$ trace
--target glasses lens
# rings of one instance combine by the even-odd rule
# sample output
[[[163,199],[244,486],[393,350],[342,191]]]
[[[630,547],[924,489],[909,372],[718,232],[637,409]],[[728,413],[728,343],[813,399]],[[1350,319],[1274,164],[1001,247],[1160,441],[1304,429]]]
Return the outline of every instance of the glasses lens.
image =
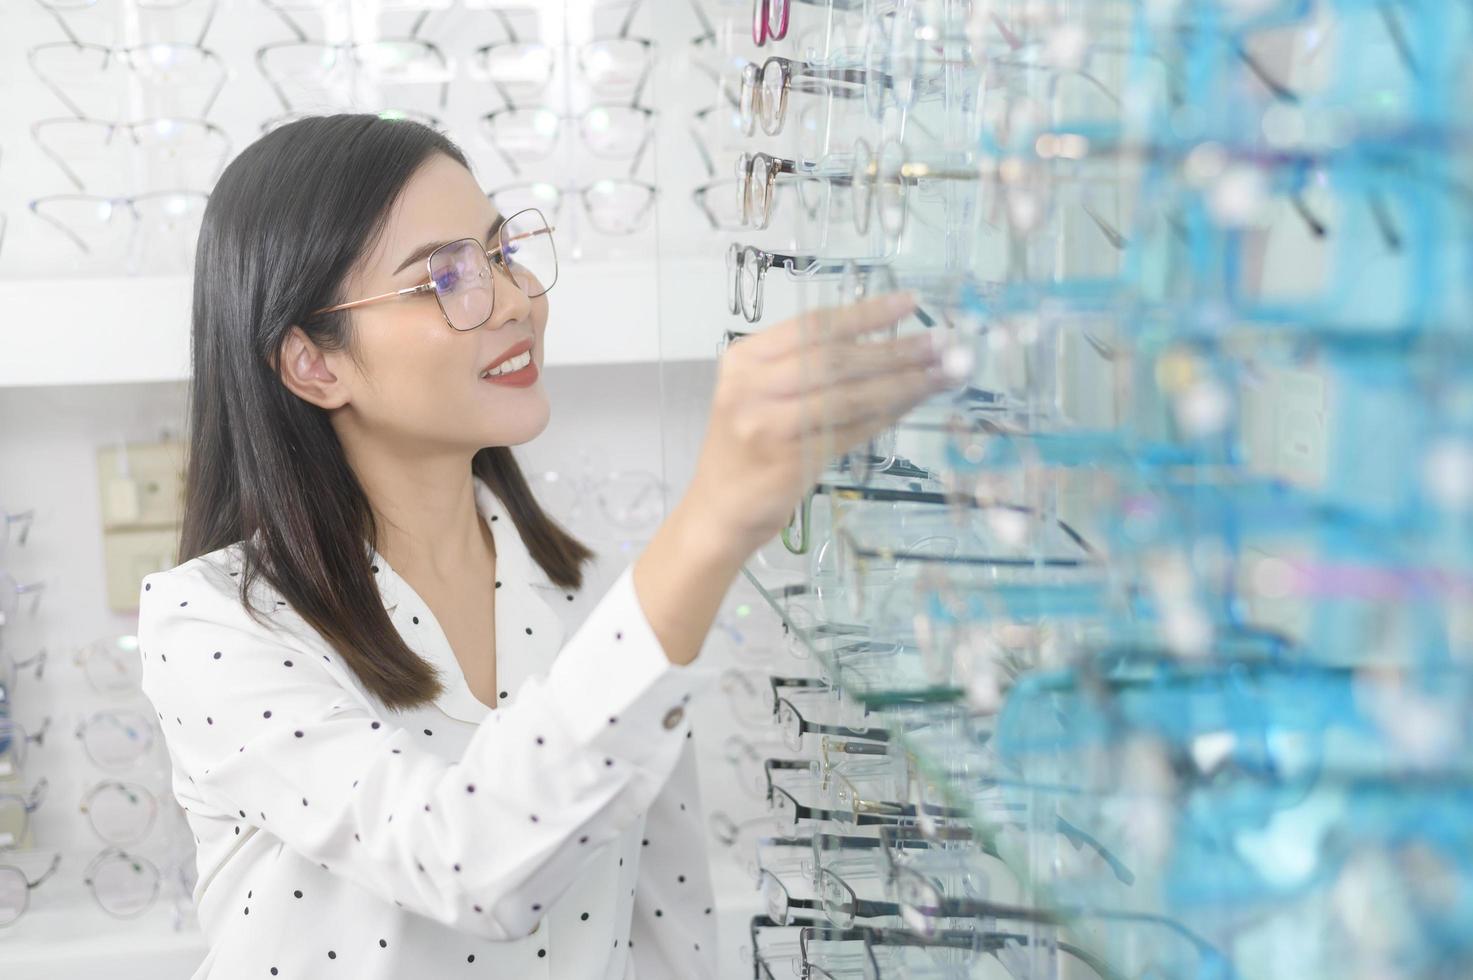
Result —
[[[124,635],[96,641],[82,651],[82,664],[89,683],[100,693],[112,696],[128,695],[140,689],[142,660],[139,654],[137,637],[132,635]]]
[[[755,322],[759,319],[761,278],[760,261],[759,256],[755,248],[749,246],[744,253],[739,270],[741,312],[748,322]]]
[[[762,153],[753,158],[749,185],[749,212],[754,226],[758,228],[767,228],[770,214],[768,205],[771,174],[771,158]]]
[[[922,25],[914,5],[906,5],[894,19],[890,53],[890,72],[894,80],[895,101],[898,105],[909,107],[914,101],[918,73],[920,65]]]
[[[552,229],[541,211],[534,208],[511,214],[503,223],[500,234],[502,260],[513,279],[526,296],[534,298],[545,294],[557,281],[558,267]]]
[[[758,77],[759,70],[756,65],[749,63],[743,66],[738,104],[741,127],[745,135],[753,135],[758,107],[759,88]]]
[[[26,910],[29,891],[25,877],[17,868],[0,868],[0,926],[6,926],[16,921]]]
[[[780,925],[786,925],[788,921],[788,895],[786,889],[778,878],[769,871],[763,870],[761,877],[761,888],[764,906],[767,916],[774,922]]]
[[[789,17],[789,0],[767,0],[767,29],[770,37],[780,41],[786,34]]]
[[[818,881],[818,887],[824,909],[829,918],[837,928],[846,929],[852,927],[854,920],[854,896],[848,887],[827,869],[821,869]]]
[[[652,209],[655,192],[652,186],[629,180],[604,179],[595,182],[582,193],[591,226],[604,235],[623,235],[636,233],[643,227]]]
[[[847,607],[850,614],[856,618],[862,616],[864,607],[863,591],[864,587],[863,568],[852,536],[846,531],[839,531],[835,538],[837,572],[840,579],[840,588],[848,597]],[[862,484],[867,480],[869,473],[869,444],[850,457],[858,456],[863,459],[864,476],[855,472],[855,479]]]
[[[562,201],[562,191],[554,184],[542,181],[507,185],[489,192],[488,196],[501,214],[510,215],[534,207],[555,221],[560,213]]]
[[[142,787],[118,782],[101,785],[87,803],[88,817],[95,831],[106,842],[119,845],[135,843],[145,837],[153,822],[157,805],[152,794]]]
[[[918,934],[929,938],[934,935],[936,927],[934,916],[939,909],[940,897],[929,883],[917,873],[903,869],[897,876],[896,891],[902,919],[907,927]]]
[[[633,156],[648,138],[654,117],[636,107],[626,106],[596,106],[586,110],[581,119],[581,127],[585,143],[593,153],[606,157],[621,158]]]
[[[560,120],[557,114],[549,109],[528,108],[507,110],[495,113],[489,120],[492,139],[504,154],[517,159],[538,160],[548,157],[555,148],[560,129]]]
[[[851,177],[851,183],[853,218],[856,231],[862,235],[867,233],[874,187],[876,162],[868,143],[861,138],[855,141],[853,153],[853,171]]]
[[[872,119],[878,120],[882,119],[885,107],[887,87],[890,83],[886,72],[889,35],[882,18],[876,18],[867,32],[865,50],[864,102]]]
[[[22,771],[24,766],[28,741],[26,732],[17,723],[0,717],[0,778],[10,778]]]
[[[761,81],[761,121],[764,131],[769,135],[777,135],[781,130],[784,113],[785,89],[783,68],[781,63],[775,60],[768,60],[763,67]]]
[[[731,243],[728,247],[726,254],[727,276],[727,303],[729,312],[734,315],[740,314],[741,310],[739,295],[739,280],[741,273],[739,267],[742,260],[742,249],[739,243]]]
[[[613,91],[631,93],[643,81],[652,63],[652,48],[637,39],[624,38],[591,42],[580,50],[579,64],[592,89],[600,92]]]
[[[27,834],[29,814],[23,799],[15,796],[0,797],[0,848],[8,848],[20,846],[24,843]]]
[[[492,268],[484,246],[471,238],[443,245],[432,253],[429,263],[430,274],[437,298],[448,322],[456,330],[472,330],[490,318],[494,301]]]
[[[798,820],[796,804],[786,791],[774,788],[770,800],[771,811],[779,825],[796,825]]]
[[[906,208],[905,189],[901,174],[904,162],[904,150],[898,141],[890,140],[882,145],[877,159],[878,183],[876,203],[882,228],[890,235],[898,237],[904,228]]]
[[[153,865],[142,859],[119,854],[104,859],[96,866],[90,879],[95,897],[104,910],[115,916],[127,918],[139,915],[150,907],[156,895],[159,883],[158,874]]]
[[[428,83],[445,81],[449,76],[443,54],[434,46],[427,42],[410,40],[383,40],[355,44],[351,49],[354,60],[366,76],[381,82],[402,83]]]
[[[82,736],[84,748],[93,762],[103,769],[116,770],[129,768],[137,764],[154,744],[152,728],[147,718],[132,710],[96,713],[83,725]]]
[[[719,230],[737,230],[743,227],[740,206],[740,187],[741,181],[729,179],[715,182],[697,190],[697,198],[709,221]]]
[[[480,54],[479,68],[486,80],[524,93],[537,91],[546,86],[552,74],[553,58],[551,50],[542,43],[508,43],[491,45]]]
[[[790,702],[784,700],[780,705],[778,712],[778,722],[785,744],[794,751],[800,751],[802,747],[802,726],[800,717]]]
[[[845,262],[840,280],[840,302],[845,304],[858,302],[866,296],[868,289],[868,276],[864,270],[854,262]]]
[[[736,175],[738,182],[738,205],[744,226],[753,226],[758,218],[753,206],[754,192],[752,185],[755,166],[755,156],[743,150],[736,160]]]

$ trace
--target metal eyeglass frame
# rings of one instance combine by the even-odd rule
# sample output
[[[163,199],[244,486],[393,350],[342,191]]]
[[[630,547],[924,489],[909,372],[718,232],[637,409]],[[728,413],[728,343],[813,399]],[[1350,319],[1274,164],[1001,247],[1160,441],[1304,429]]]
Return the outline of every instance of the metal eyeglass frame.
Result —
[[[733,242],[728,246],[726,261],[730,277],[727,306],[730,313],[743,316],[747,322],[754,323],[761,319],[763,300],[763,284],[767,271],[774,266],[782,268],[793,278],[798,279],[839,275],[852,265],[856,267],[876,267],[887,264],[881,261],[832,258],[811,254],[771,252],[754,246]],[[748,263],[753,267],[754,288],[751,303],[747,303],[742,288],[741,278]]]
[[[191,129],[208,137],[218,143],[219,159],[211,174],[204,178],[211,187],[232,155],[232,142],[223,129],[208,120],[182,117],[158,117],[126,122],[115,122],[62,116],[41,119],[31,125],[32,138],[43,153],[53,160],[77,189],[83,192],[87,190],[83,181],[68,163],[64,155],[55,151],[47,142],[45,134],[58,127],[89,127],[105,133],[104,143],[110,146],[118,131],[127,133],[134,147],[142,146],[138,136],[139,131],[158,131],[163,127]]]
[[[845,98],[863,98],[868,78],[867,69],[848,67],[830,67],[780,56],[769,56],[760,66],[750,61],[742,66],[737,101],[740,123],[744,135],[754,136],[759,122],[764,133],[771,136],[779,135],[785,123],[788,96],[791,91]],[[780,94],[775,108],[766,105],[764,96],[766,72],[776,69],[779,73]],[[846,85],[859,85],[858,89],[845,88]]]
[[[458,332],[476,329],[490,319],[491,313],[480,323],[472,327],[460,328],[454,326],[439,299],[432,271],[435,257],[441,250],[470,242],[484,249],[489,259],[493,252],[501,254],[510,246],[511,240],[506,237],[505,230],[518,216],[534,211],[545,227],[514,237],[518,239],[546,233],[551,247],[553,228],[537,208],[528,208],[514,213],[500,221],[495,228],[499,243],[488,250],[478,239],[466,238],[446,243],[433,250],[425,261],[427,281],[414,286],[319,309],[309,315],[313,317],[360,307],[381,301],[420,294],[427,291],[435,294],[438,306],[447,325]],[[494,272],[498,264],[505,270],[506,264],[492,259],[493,275],[491,279],[492,301],[490,309],[494,312],[495,293],[494,288]],[[545,295],[557,281],[556,271],[552,283],[546,284],[542,290],[534,295],[528,295],[529,299]],[[556,269],[556,252],[554,247],[554,260]]]
[[[296,111],[298,107],[292,104],[280,82],[266,66],[266,57],[275,51],[297,48],[309,48],[337,52],[346,52],[350,62],[356,70],[364,67],[360,54],[362,50],[391,45],[405,45],[417,47],[437,61],[444,76],[439,82],[439,107],[442,111],[447,105],[449,87],[452,81],[450,63],[442,48],[431,41],[411,37],[380,38],[373,41],[336,43],[312,40],[294,40],[275,42],[259,47],[254,54],[258,69],[270,86],[286,112]],[[320,74],[325,75],[338,68],[335,55],[333,64],[320,70]]]
[[[793,925],[793,910],[822,912],[833,922],[829,901],[819,898],[793,898],[781,878],[770,869],[761,867],[758,876],[758,890],[763,893],[769,919],[779,926]],[[899,916],[901,910],[897,902],[858,899],[851,886],[829,868],[818,867],[815,887],[821,890],[826,884],[848,895],[847,907],[853,909],[848,918],[882,918]],[[775,889],[781,896],[783,913],[780,919],[771,914],[777,907],[768,894],[768,888]]]
[[[116,47],[81,41],[74,38],[68,41],[50,42],[27,48],[27,60],[38,79],[79,118],[93,118],[67,96],[60,86],[36,64],[37,53],[58,49],[69,49],[97,52],[101,54],[101,70],[106,70],[114,57],[135,75],[141,74],[137,62],[141,58],[146,63],[149,57],[160,58],[165,52],[180,49],[198,52],[201,63],[213,64],[216,69],[216,81],[203,105],[191,114],[194,118],[206,118],[227,81],[228,71],[224,62],[217,53],[198,44],[179,42],[159,42],[143,45]],[[179,87],[170,85],[171,90]]]
[[[170,188],[123,196],[115,196],[88,194],[50,194],[27,201],[27,206],[34,216],[55,228],[70,239],[84,254],[91,255],[94,251],[88,246],[86,233],[79,233],[62,220],[48,213],[45,206],[62,201],[94,202],[98,205],[97,214],[106,206],[110,221],[111,207],[124,206],[133,224],[130,234],[129,252],[134,248],[134,237],[145,224],[145,218],[139,207],[140,202],[150,202],[160,199],[191,200],[198,208],[189,210],[202,215],[208,200],[208,192],[178,188]]]
[[[643,0],[634,0],[615,33],[611,35],[600,35],[578,45],[576,63],[581,70],[588,73],[584,58],[587,48],[595,44],[611,41],[633,41],[641,46],[646,56],[643,71],[635,85],[629,103],[633,104],[638,102],[653,72],[655,42],[648,38],[630,36],[634,17],[642,5]],[[537,41],[524,43],[504,8],[493,5],[487,9],[500,20],[507,40],[479,46],[471,53],[482,62],[489,60],[487,55],[494,47],[536,45],[548,50],[550,56],[553,46]],[[487,79],[507,106],[513,105],[513,101],[509,93],[499,81]],[[551,79],[547,79],[537,84],[537,89],[545,87]]]
[[[479,118],[485,130],[488,141],[514,174],[520,176],[522,172],[513,155],[506,150],[497,136],[497,120],[515,114],[543,111],[555,121],[556,128],[551,140],[555,142],[563,137],[563,123],[577,122],[576,131],[589,151],[602,158],[618,159],[623,155],[600,153],[595,150],[587,132],[588,118],[593,112],[613,110],[631,113],[641,120],[642,139],[630,158],[629,175],[633,176],[653,140],[657,110],[623,102],[601,102],[590,105],[576,113],[562,113],[542,105],[524,106],[510,103],[502,108],[484,114]]]
[[[0,793],[0,804],[13,803],[21,816],[21,826],[18,834],[8,839],[0,839],[0,849],[16,847],[26,836],[29,826],[30,814],[34,813],[44,802],[49,782],[47,778],[42,775],[28,792],[23,795],[19,793]]]
[[[658,188],[653,184],[628,178],[610,178],[606,177],[579,184],[555,184],[549,181],[528,181],[502,185],[488,190],[487,195],[495,204],[498,195],[525,188],[538,187],[549,189],[555,194],[551,206],[554,219],[561,215],[564,199],[575,196],[581,204],[590,225],[600,234],[613,236],[639,233],[644,230],[650,213],[659,194]],[[601,185],[617,185],[637,189],[642,195],[643,199],[637,211],[633,211],[627,228],[612,230],[602,226],[592,218],[595,210],[589,195]],[[526,210],[541,210],[537,208],[521,208],[517,213]]]
[[[58,853],[53,855],[51,862],[46,871],[33,881],[19,868],[13,865],[6,865],[0,864],[0,875],[12,874],[25,882],[26,888],[24,894],[25,900],[14,917],[0,921],[0,928],[8,927],[21,919],[29,908],[29,893],[46,881],[58,869],[62,856]]]
[[[804,733],[839,736],[847,740],[862,739],[877,742],[888,742],[891,736],[887,728],[871,727],[857,729],[844,726],[811,722],[803,718],[791,700],[786,697],[778,697],[777,702],[777,720],[780,727],[785,729],[791,726],[799,742]],[[784,717],[785,712],[791,715],[793,720],[789,723]]]
[[[121,846],[134,844],[146,838],[157,819],[159,808],[158,797],[143,784],[113,779],[98,782],[90,787],[79,804],[79,811],[87,816],[89,824],[99,839],[110,845]],[[142,828],[134,835],[126,837],[108,836],[99,827],[94,816],[93,805],[101,794],[110,791],[119,791],[136,805],[142,804],[147,815]]]

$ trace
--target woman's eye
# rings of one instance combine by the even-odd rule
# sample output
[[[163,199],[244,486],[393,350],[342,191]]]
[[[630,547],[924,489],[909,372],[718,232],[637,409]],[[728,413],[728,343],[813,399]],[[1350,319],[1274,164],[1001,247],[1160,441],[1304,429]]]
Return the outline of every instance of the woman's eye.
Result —
[[[458,276],[455,270],[451,269],[446,269],[434,277],[433,282],[437,292],[443,293],[453,290],[458,281]]]

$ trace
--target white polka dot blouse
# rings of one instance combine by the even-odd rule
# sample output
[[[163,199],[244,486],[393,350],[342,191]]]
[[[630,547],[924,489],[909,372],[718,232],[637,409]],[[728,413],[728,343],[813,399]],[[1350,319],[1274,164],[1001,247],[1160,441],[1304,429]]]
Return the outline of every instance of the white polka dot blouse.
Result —
[[[387,611],[406,643],[439,671],[445,693],[431,705],[391,712],[362,687],[334,650],[262,581],[251,601],[269,614],[258,625],[239,602],[240,548],[234,545],[145,578],[138,625],[145,691],[159,716],[172,762],[172,785],[197,843],[199,881],[194,898],[210,950],[195,980],[494,978],[525,980],[693,980],[716,976],[716,930],[687,705],[710,680],[704,667],[671,665],[639,605],[628,567],[563,643],[574,597],[544,577],[498,497],[477,478],[476,504],[495,541],[497,580],[494,592],[498,691],[495,711],[472,695],[442,629],[415,591],[374,552],[372,568]]]

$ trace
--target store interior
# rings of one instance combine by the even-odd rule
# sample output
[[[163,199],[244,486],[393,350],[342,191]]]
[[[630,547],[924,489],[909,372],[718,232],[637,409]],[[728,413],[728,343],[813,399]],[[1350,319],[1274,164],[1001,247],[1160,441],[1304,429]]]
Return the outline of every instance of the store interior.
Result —
[[[556,227],[559,273],[544,344],[549,428],[514,451],[544,508],[598,554],[568,615],[575,625],[640,553],[691,483],[723,357],[747,335],[796,318],[821,335],[835,306],[901,288],[919,304],[892,331],[935,336],[957,381],[871,440],[825,458],[785,531],[754,553],[727,595],[695,667],[712,681],[691,713],[720,933],[720,979],[1443,978],[1473,976],[1473,393],[1473,178],[1466,107],[1473,92],[1473,6],[1405,0],[12,0],[0,14],[0,715],[0,977],[188,978],[207,950],[191,901],[199,876],[157,721],[139,686],[138,582],[176,563],[186,431],[195,240],[212,186],[231,158],[262,135],[303,115],[364,111],[432,126],[455,141],[500,212],[539,207]]]

